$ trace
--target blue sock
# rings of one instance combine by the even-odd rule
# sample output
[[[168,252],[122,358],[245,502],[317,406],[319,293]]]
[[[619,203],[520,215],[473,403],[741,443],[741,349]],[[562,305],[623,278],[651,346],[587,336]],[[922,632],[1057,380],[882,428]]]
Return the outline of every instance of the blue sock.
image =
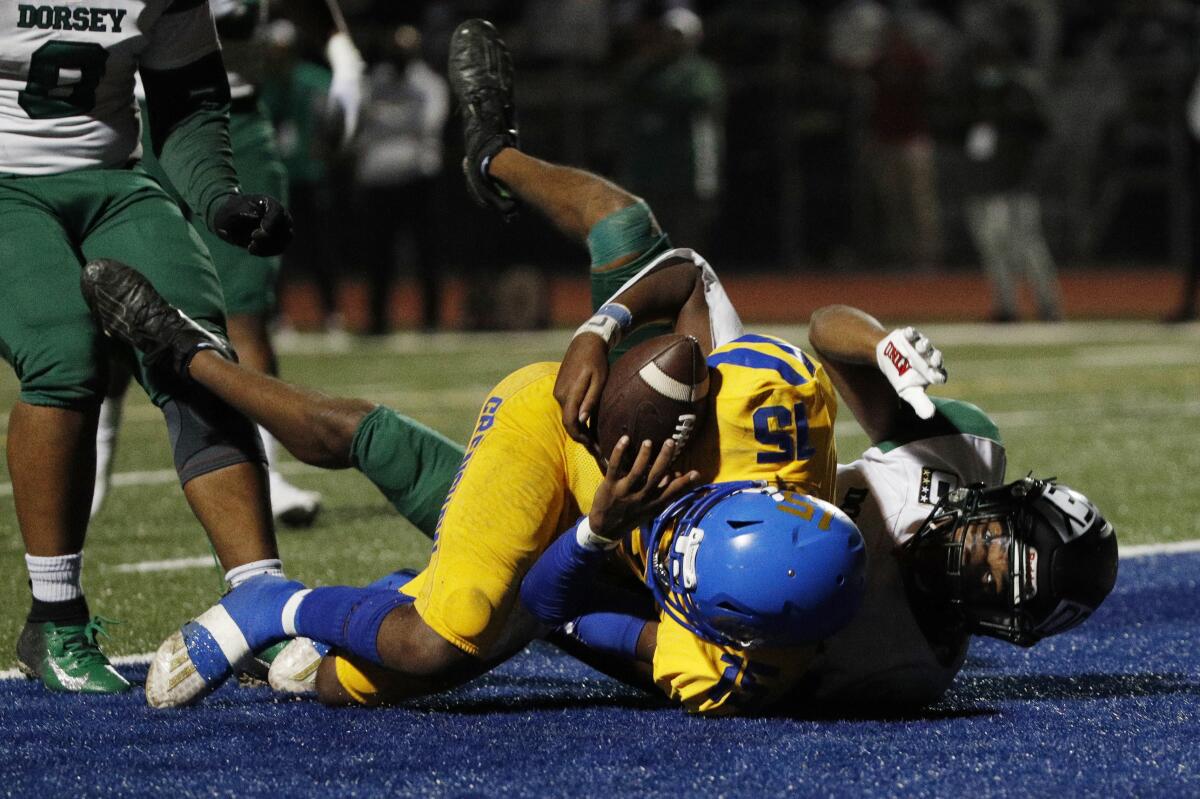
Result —
[[[339,586],[314,589],[304,596],[295,613],[294,622],[295,633],[382,665],[377,646],[378,633],[385,617],[395,608],[413,602],[413,598],[387,588],[359,588]]]
[[[368,584],[367,588],[384,588],[396,591],[401,589],[415,578],[419,572],[413,569],[401,569],[388,574]]]

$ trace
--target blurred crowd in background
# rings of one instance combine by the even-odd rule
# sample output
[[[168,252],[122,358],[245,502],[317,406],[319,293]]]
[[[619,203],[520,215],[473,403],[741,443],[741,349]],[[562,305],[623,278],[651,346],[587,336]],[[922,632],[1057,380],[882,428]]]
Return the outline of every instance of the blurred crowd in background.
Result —
[[[440,289],[449,274],[481,287],[467,306],[466,326],[489,327],[501,307],[507,324],[534,327],[545,323],[546,276],[583,273],[586,257],[534,219],[506,225],[470,204],[460,182],[461,138],[444,73],[449,35],[460,20],[476,15],[495,21],[515,54],[522,145],[533,154],[606,174],[646,198],[677,245],[695,247],[727,272],[926,273],[983,268],[992,284],[992,316],[999,321],[1017,317],[1017,286],[1027,283],[1039,319],[1061,318],[1057,266],[1175,265],[1189,276],[1173,317],[1194,319],[1200,246],[1196,241],[1200,153],[1200,7],[1185,0],[699,0],[340,0],[368,67],[362,125],[348,148],[334,148],[321,122],[321,95],[329,80],[318,41],[306,41],[282,0],[267,31],[271,73],[262,90],[288,168],[298,237],[285,261],[285,282],[316,286],[328,325],[338,326],[338,290],[348,280],[364,288],[371,308],[363,332],[383,333],[401,321],[389,317],[392,286],[399,277],[418,283],[422,315],[405,326],[439,327]]]

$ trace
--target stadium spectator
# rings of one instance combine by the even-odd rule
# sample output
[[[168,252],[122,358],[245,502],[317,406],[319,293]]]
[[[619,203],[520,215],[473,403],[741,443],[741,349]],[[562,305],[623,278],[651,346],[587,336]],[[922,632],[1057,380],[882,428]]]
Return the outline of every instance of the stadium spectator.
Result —
[[[297,234],[292,247],[284,254],[281,277],[285,285],[308,280],[316,287],[323,325],[340,328],[338,312],[338,277],[341,265],[331,254],[331,222],[334,211],[326,178],[330,150],[324,111],[332,74],[327,67],[311,59],[301,57],[297,29],[289,20],[277,20],[268,27],[265,44],[269,51],[261,98],[275,126],[280,154],[287,170],[289,199]]]
[[[893,18],[888,22],[880,50],[866,72],[873,86],[873,102],[869,124],[869,141],[866,154],[875,189],[882,208],[883,238],[887,256],[923,269],[937,265],[942,257],[943,246],[933,141],[930,130],[928,85],[932,64],[930,57],[913,42],[900,22]]]
[[[1062,319],[1061,301],[1055,265],[1043,234],[1040,201],[1034,182],[1037,157],[1049,128],[1036,96],[1008,47],[983,40],[972,55],[967,89],[963,105],[965,112],[965,147],[968,165],[967,216],[970,229],[993,289],[993,321],[1015,321],[1020,314],[1016,280],[1022,275],[1029,281],[1035,296],[1038,318],[1049,321]]]
[[[623,126],[622,171],[625,184],[652,204],[661,224],[681,240],[703,252],[716,211],[721,184],[725,86],[719,67],[698,51],[703,33],[701,18],[686,8],[675,8],[636,28],[637,48],[621,79]]]
[[[443,164],[442,135],[449,111],[449,92],[446,82],[421,57],[421,35],[415,27],[406,25],[396,28],[384,46],[384,59],[370,71],[362,128],[356,143],[357,159],[355,174],[358,186],[359,261],[369,280],[369,334],[384,334],[390,329],[388,314],[396,266],[395,252],[400,232],[409,234],[421,288],[424,327],[431,329],[438,326],[440,302],[440,265],[436,235],[438,219],[435,185]]]

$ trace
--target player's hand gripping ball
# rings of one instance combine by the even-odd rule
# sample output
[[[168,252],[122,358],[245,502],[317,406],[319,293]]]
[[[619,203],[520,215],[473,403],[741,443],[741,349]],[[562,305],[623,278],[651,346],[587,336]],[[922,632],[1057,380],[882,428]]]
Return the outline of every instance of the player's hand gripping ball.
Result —
[[[629,435],[632,445],[627,448],[624,460],[630,462],[642,441],[651,440],[655,454],[666,440],[675,439],[677,454],[682,451],[704,421],[708,405],[709,373],[703,353],[696,338],[679,335],[664,335],[643,342],[630,349],[612,365],[594,420],[597,441],[601,453],[609,455],[623,435]]]

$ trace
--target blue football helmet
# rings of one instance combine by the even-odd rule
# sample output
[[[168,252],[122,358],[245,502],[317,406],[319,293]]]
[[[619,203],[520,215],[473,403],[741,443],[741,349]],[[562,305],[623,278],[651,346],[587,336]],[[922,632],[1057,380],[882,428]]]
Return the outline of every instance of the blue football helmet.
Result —
[[[652,521],[646,543],[649,562],[645,579],[659,605],[671,618],[700,637],[717,644],[744,648],[795,645],[820,641],[845,626],[859,609],[865,590],[865,546],[858,528],[841,510],[827,502],[761,480],[708,484],[683,495]]]

